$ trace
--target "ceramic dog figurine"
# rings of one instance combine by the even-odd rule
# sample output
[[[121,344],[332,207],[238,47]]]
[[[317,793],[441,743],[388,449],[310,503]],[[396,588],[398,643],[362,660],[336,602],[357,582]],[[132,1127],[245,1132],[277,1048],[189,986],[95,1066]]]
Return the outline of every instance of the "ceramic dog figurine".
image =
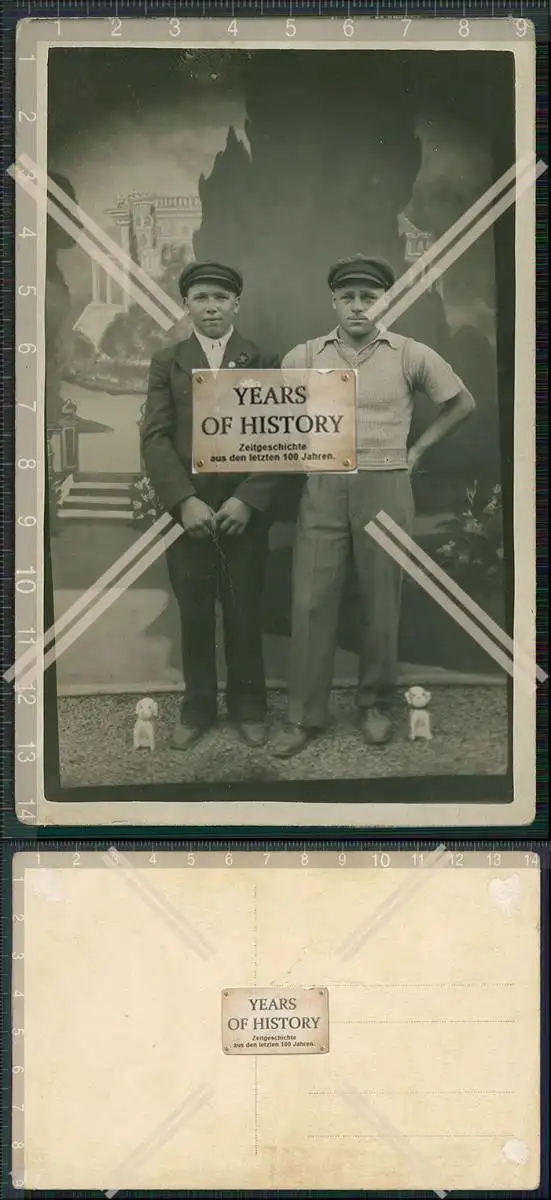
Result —
[[[409,740],[420,738],[428,741],[432,739],[430,714],[427,707],[431,699],[431,693],[420,686],[413,686],[404,694],[409,707]]]
[[[135,750],[142,748],[148,748],[152,753],[155,748],[155,720],[158,715],[158,705],[156,701],[149,697],[145,697],[138,701],[136,707],[136,719],[133,732],[133,746]]]

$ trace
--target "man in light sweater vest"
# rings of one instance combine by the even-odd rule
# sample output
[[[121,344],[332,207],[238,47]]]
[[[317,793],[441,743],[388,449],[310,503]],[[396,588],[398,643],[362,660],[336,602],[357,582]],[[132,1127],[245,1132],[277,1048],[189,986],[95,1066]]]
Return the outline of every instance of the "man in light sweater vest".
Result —
[[[386,744],[394,731],[388,712],[396,684],[402,574],[399,564],[366,533],[365,525],[382,510],[406,531],[410,533],[415,510],[410,476],[426,452],[473,412],[476,402],[447,362],[426,345],[394,333],[370,319],[369,311],[395,283],[392,268],[382,259],[358,255],[333,265],[327,278],[339,324],[329,334],[292,349],[283,361],[282,368],[354,368],[357,382],[357,471],[353,474],[311,474],[306,481],[299,510],[293,568],[292,638],[288,727],[276,738],[274,753],[287,758],[301,751],[326,724],[332,677],[339,607],[351,548],[361,598],[362,622],[357,700],[363,737],[369,745]],[[424,392],[439,408],[434,421],[408,449],[415,392]]]

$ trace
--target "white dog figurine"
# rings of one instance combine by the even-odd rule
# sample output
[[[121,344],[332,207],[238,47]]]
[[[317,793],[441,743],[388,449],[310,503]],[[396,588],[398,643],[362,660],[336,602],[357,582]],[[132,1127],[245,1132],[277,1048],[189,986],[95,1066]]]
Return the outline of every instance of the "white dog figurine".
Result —
[[[420,686],[413,686],[404,694],[409,707],[409,740],[419,739],[432,740],[430,713],[426,710],[431,698],[431,693]]]
[[[156,701],[149,697],[145,697],[138,701],[136,707],[136,719],[133,732],[133,746],[135,750],[144,747],[153,752],[155,748],[155,733],[154,722],[158,715],[158,705]]]

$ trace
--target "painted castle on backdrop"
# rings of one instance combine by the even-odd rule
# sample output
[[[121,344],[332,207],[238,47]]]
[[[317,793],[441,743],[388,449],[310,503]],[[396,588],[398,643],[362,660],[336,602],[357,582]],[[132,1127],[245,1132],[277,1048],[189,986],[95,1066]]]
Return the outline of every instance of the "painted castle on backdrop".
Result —
[[[145,192],[135,192],[125,197],[120,197],[113,208],[106,210],[106,216],[115,227],[117,244],[125,254],[155,281],[161,280],[167,267],[176,259],[180,262],[193,257],[193,238],[201,223],[201,204],[198,196],[161,196]],[[72,328],[91,342],[97,350],[101,350],[103,336],[115,317],[129,312],[131,300],[128,290],[112,277],[97,260],[91,260],[92,284],[92,297]],[[116,256],[107,253],[107,258],[119,266],[119,261]]]

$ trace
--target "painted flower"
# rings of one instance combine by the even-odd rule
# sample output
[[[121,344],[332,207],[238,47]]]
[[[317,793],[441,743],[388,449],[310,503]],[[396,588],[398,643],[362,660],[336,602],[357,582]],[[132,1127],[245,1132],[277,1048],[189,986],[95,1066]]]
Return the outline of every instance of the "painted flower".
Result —
[[[133,522],[151,524],[162,514],[163,510],[160,505],[155,492],[148,477],[144,475],[130,486],[130,495],[132,511]]]

